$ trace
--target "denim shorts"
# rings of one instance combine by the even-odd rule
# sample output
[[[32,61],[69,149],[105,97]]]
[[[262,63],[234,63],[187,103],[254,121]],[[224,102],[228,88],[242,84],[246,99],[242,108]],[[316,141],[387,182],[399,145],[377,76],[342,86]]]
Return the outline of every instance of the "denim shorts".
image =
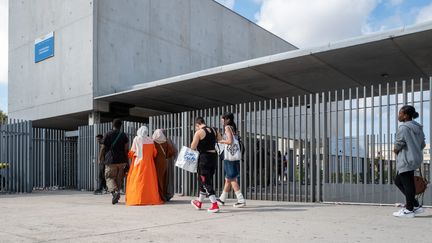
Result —
[[[232,161],[224,160],[224,164],[225,178],[228,179],[235,179],[239,176],[240,166],[240,161]]]

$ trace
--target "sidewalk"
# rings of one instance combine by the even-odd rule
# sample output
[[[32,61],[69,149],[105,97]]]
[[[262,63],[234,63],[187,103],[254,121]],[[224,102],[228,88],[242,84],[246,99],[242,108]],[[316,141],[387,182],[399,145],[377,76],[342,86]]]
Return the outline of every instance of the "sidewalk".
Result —
[[[125,206],[123,196],[119,205],[111,205],[109,195],[96,196],[90,193],[71,191],[58,191],[54,192],[40,192],[22,195],[0,195],[0,242],[375,242],[431,242],[432,209],[426,209],[426,213],[413,219],[403,219],[395,218],[390,214],[398,209],[394,207],[329,205],[259,201],[249,201],[246,208],[238,209],[228,206],[223,207],[221,213],[215,214],[195,210],[190,204],[190,198],[178,197],[168,204],[157,206],[133,207]]]

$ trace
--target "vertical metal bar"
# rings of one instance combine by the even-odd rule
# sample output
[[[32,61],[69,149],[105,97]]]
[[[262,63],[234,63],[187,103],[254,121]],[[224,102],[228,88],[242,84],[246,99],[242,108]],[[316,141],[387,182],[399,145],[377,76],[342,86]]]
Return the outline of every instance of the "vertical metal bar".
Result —
[[[379,90],[379,133],[378,138],[379,148],[378,146],[380,156],[379,157],[379,184],[383,184],[384,182],[384,171],[382,158],[383,156],[383,150],[382,143],[383,145],[382,136],[383,131],[382,126],[382,87],[380,83],[378,88]]]
[[[309,147],[310,151],[309,160],[309,179],[307,180],[310,185],[310,194],[309,201],[314,203],[315,199],[315,173],[314,168],[316,168],[314,159],[315,147],[315,125],[314,114],[315,106],[312,93],[309,95],[310,115],[310,126]]]
[[[338,141],[336,140],[333,148],[333,140],[334,136],[333,127],[333,107],[332,94],[330,91],[328,95],[329,105],[329,120],[328,124],[329,128],[329,155],[328,170],[329,182],[332,183],[336,183],[336,179],[335,170],[335,158],[337,154],[337,150],[336,145]],[[332,155],[334,149],[336,153],[336,154]]]
[[[356,180],[357,178],[356,183],[359,184],[360,182],[360,128],[359,113],[360,109],[359,96],[359,89],[360,88],[356,87]]]
[[[299,128],[298,141],[299,145],[298,150],[298,175],[299,173],[298,180],[298,201],[301,202],[303,193],[302,192],[302,187],[303,175],[302,177],[303,169],[303,157],[304,159],[303,152],[302,132],[302,113],[301,96],[298,96],[298,107],[299,113],[298,118],[299,116]]]
[[[429,155],[431,155],[432,154],[432,150],[430,146],[432,143],[432,115],[431,111],[432,107],[432,77],[429,77],[429,116]],[[432,180],[432,156],[430,156],[429,163],[429,173],[430,173],[429,177],[429,181]]]
[[[353,110],[352,101],[352,90],[353,89],[349,88],[349,152],[350,150],[349,157],[349,175],[350,173],[349,179],[349,183],[352,184],[353,184],[353,147],[352,141],[353,133],[353,129],[352,122],[353,124],[352,115],[352,108]]]
[[[374,114],[375,101],[374,103],[375,97],[374,87],[372,84],[371,89],[371,139],[372,143],[371,152],[371,167],[370,165],[371,172],[372,184],[375,184],[375,134],[374,129],[375,125]]]
[[[279,138],[278,134],[279,130],[278,128],[279,124],[279,115],[278,117],[279,112],[279,108],[278,99],[274,99],[274,103],[275,127],[275,132],[273,137],[272,140],[274,139],[275,143],[274,153],[275,153],[274,157],[275,159],[274,163],[275,169],[271,169],[275,172],[274,175],[274,182],[276,186],[275,188],[275,192],[276,196],[271,199],[278,201],[279,199],[279,182],[278,180],[280,160],[279,149]],[[273,129],[272,127],[272,136],[273,134]],[[273,127],[273,123],[272,121],[272,126]]]
[[[394,137],[395,139],[397,128],[398,130],[398,120],[399,98],[398,88],[398,84],[399,83],[395,82],[395,111],[394,115],[395,129]],[[391,152],[392,158],[395,157],[393,158],[397,157],[392,153]],[[392,136],[392,140],[393,142],[393,138]]]
[[[291,154],[291,146],[290,119],[290,108],[289,99],[287,96],[286,101],[286,114],[287,118],[286,119],[287,139],[287,144],[286,146],[287,150],[287,154],[286,158],[287,162],[286,168],[287,166],[286,173],[287,187],[286,192],[287,190],[287,197],[286,195],[287,201],[291,201],[291,196],[290,198],[291,190],[290,184],[291,182],[291,171],[292,171],[290,167],[292,159]]]
[[[273,130],[274,132],[273,125],[273,114],[274,116],[273,107],[273,100],[269,100],[270,121],[270,130],[268,136],[269,134],[269,141],[270,145],[269,152],[269,167],[270,173],[269,171],[270,179],[269,177],[270,185],[270,200],[273,200],[274,198],[274,192],[273,188],[274,188],[273,184],[274,184],[273,178],[274,164],[274,157],[275,159],[274,152],[274,135]]]
[[[293,201],[297,201],[297,193],[296,186],[297,172],[296,174],[297,166],[297,144],[296,146],[297,141],[296,132],[297,134],[296,123],[296,110],[297,108],[295,104],[295,98],[293,95],[292,99],[293,119],[293,145],[292,172],[293,181],[292,186],[292,197]]]
[[[323,143],[322,150],[323,157],[322,162],[322,172],[323,176],[321,180],[317,183],[319,183],[319,190],[321,191],[320,196],[320,200],[324,200],[325,194],[324,195],[324,190],[322,190],[322,186],[326,183],[328,183],[328,152],[329,145],[328,144],[328,137],[327,128],[328,126],[327,121],[328,117],[327,114],[327,110],[326,93],[322,91],[322,96],[321,100],[322,106],[322,137],[322,145]],[[319,175],[321,175],[321,171],[320,169]]]
[[[346,90],[342,89],[341,97],[342,105],[342,135],[342,158],[341,163],[342,163],[341,167],[342,173],[342,183],[345,183],[346,173],[345,162],[346,164],[346,155],[345,136],[345,95],[345,91]]]
[[[414,83],[414,79],[411,79],[411,105],[414,106],[414,96],[415,92]]]
[[[335,133],[336,141],[335,145],[336,149],[335,153],[336,177],[336,182],[337,184],[340,183],[340,175],[339,152],[339,113],[338,96],[338,92],[336,89],[335,94],[335,117],[336,115],[335,122],[336,126]]]
[[[252,180],[252,162],[254,162],[252,155],[252,129],[252,107],[251,102],[248,102],[248,111],[247,115],[248,119],[247,125],[248,123],[247,134],[248,134],[247,141],[248,143],[246,147],[247,147],[248,151],[247,150],[248,160],[248,199],[253,199],[252,194],[253,183]]]
[[[264,158],[265,176],[264,174],[265,180],[264,184],[265,188],[265,200],[268,200],[268,192],[267,185],[269,184],[268,181],[268,172],[269,174],[268,167],[269,163],[268,159],[268,145],[267,141],[268,135],[268,111],[267,100],[265,100],[264,103],[264,124],[265,128],[264,133]]]
[[[390,184],[392,180],[391,179],[391,155],[390,132],[390,85],[391,84],[387,83],[386,91],[387,99],[387,147],[386,152],[388,172],[387,175],[388,181],[387,179],[387,184]]]
[[[424,117],[423,102],[424,102],[423,97],[424,99],[423,94],[423,78],[420,78],[420,115],[421,113],[420,117],[420,121],[423,126],[424,122]]]
[[[403,105],[406,105],[407,103],[408,98],[407,97],[406,83],[405,79],[402,83],[403,100]]]
[[[364,106],[364,115],[363,119],[364,125],[364,160],[363,165],[364,163],[363,170],[363,183],[366,184],[368,183],[368,161],[367,144],[368,146],[367,139],[368,139],[367,134],[367,91],[366,87],[364,85],[363,89],[364,95],[363,93],[364,102],[363,100]]]
[[[280,165],[280,175],[281,191],[280,189],[281,195],[281,200],[285,202],[285,190],[284,183],[285,185],[284,178],[284,167],[286,148],[284,130],[284,103],[282,97],[279,102],[280,102],[280,107],[278,111],[280,110],[280,114],[278,116],[280,120],[279,121],[281,126],[280,133],[280,137],[278,132],[278,140],[280,139],[281,144],[279,145],[279,149],[281,146],[281,152]]]
[[[316,128],[315,149],[315,160],[316,165],[315,176],[313,176],[315,179],[315,188],[316,186],[315,198],[314,202],[320,202],[322,201],[321,194],[321,179],[322,181],[321,174],[321,120],[321,113],[320,94],[316,92],[315,103],[315,118],[312,119],[315,124]]]
[[[254,154],[254,199],[256,200],[259,198],[257,197],[258,191],[257,180],[257,176],[261,174],[257,173],[257,169],[261,171],[261,167],[257,166],[258,162],[258,160],[257,153],[259,156],[260,152],[259,154],[261,143],[258,147],[257,141],[258,131],[257,115],[258,111],[257,110],[257,106],[256,102],[253,102],[254,129],[254,145],[253,145],[256,149],[254,150],[256,150]]]
[[[303,180],[304,186],[304,200],[306,203],[309,199],[308,200],[309,193],[308,182],[309,172],[309,168],[308,164],[311,157],[311,154],[309,154],[309,148],[308,137],[309,133],[308,114],[308,110],[312,110],[312,107],[308,108],[311,104],[308,104],[308,99],[307,95],[304,95],[304,111],[305,109],[304,118],[305,130],[303,139],[304,141],[304,161],[303,159],[304,167],[304,171],[303,175],[304,181]]]

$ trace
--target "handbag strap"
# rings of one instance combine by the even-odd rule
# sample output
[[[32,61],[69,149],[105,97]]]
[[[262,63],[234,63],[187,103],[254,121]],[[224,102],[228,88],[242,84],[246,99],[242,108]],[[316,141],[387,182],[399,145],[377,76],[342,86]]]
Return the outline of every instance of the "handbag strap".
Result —
[[[167,157],[166,153],[162,145],[158,143],[158,144],[162,151],[165,156],[166,159]]]
[[[110,150],[114,150],[113,149],[118,140],[122,134],[122,133],[120,130],[117,136],[113,142],[110,147]]]
[[[239,139],[234,136],[239,136],[235,133],[234,132],[234,131],[232,127],[233,126],[228,125],[229,129],[230,129],[233,136],[233,140],[234,139],[238,140]]]

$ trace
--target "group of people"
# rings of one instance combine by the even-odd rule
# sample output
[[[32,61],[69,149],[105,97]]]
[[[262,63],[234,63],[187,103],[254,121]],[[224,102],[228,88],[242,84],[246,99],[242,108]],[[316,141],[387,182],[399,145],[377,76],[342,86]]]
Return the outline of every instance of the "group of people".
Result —
[[[129,138],[121,131],[122,121],[114,120],[113,129],[104,136],[98,136],[101,146],[99,159],[100,163],[100,186],[96,192],[102,191],[105,178],[108,191],[112,194],[112,203],[116,204],[120,198],[120,190],[124,175],[127,174],[125,200],[127,205],[152,205],[161,204],[169,200],[173,196],[167,190],[168,178],[167,174],[168,166],[168,160],[176,155],[176,150],[163,131],[159,129],[155,130],[153,136],[149,137],[147,127],[143,126],[139,129],[129,151]],[[205,199],[209,197],[211,205],[207,212],[219,212],[219,206],[225,205],[229,191],[233,189],[237,198],[237,202],[233,207],[243,207],[247,204],[240,189],[238,181],[240,164],[239,160],[234,161],[223,159],[225,174],[225,183],[222,194],[217,199],[213,184],[213,178],[216,170],[218,155],[216,148],[217,144],[226,145],[231,145],[235,139],[239,139],[237,127],[232,113],[225,113],[221,119],[224,126],[223,134],[219,133],[216,128],[208,127],[202,117],[195,118],[195,132],[190,148],[199,152],[197,170],[199,187],[198,198],[191,201],[192,206],[200,210]],[[413,120],[419,116],[414,107],[406,104],[400,109],[398,118],[401,124],[398,129],[394,146],[397,174],[395,178],[395,184],[405,196],[406,202],[403,208],[392,215],[411,218],[425,211],[416,198],[416,191],[414,177],[415,171],[420,168],[423,160],[423,150],[425,146],[425,137],[422,126]],[[130,164],[128,164],[128,158],[132,159]]]
[[[199,193],[198,198],[191,201],[191,203],[196,209],[201,210],[203,202],[206,197],[210,198],[211,204],[207,211],[212,213],[219,212],[219,206],[225,205],[228,194],[232,188],[234,191],[238,201],[232,206],[237,207],[244,207],[246,204],[245,199],[240,189],[238,180],[240,169],[240,160],[231,161],[225,158],[223,159],[225,175],[225,182],[223,191],[219,198],[216,198],[215,192],[213,186],[213,178],[216,169],[218,154],[215,148],[217,143],[224,146],[233,144],[234,140],[239,138],[238,130],[234,121],[234,115],[228,112],[223,115],[221,119],[224,126],[224,133],[221,134],[214,128],[206,126],[205,120],[201,117],[196,118],[195,123],[195,132],[190,148],[199,152],[197,175],[198,173]]]
[[[112,204],[118,203],[123,180],[126,175],[125,200],[126,205],[158,205],[170,200],[173,194],[167,190],[168,182],[171,178],[168,177],[168,161],[176,156],[177,152],[173,144],[166,136],[163,130],[159,129],[155,130],[151,138],[148,134],[148,129],[145,125],[138,129],[137,134],[133,140],[131,148],[129,150],[129,140],[126,134],[121,131],[122,121],[117,119],[113,121],[113,129],[103,136],[96,136],[101,147],[99,157],[99,185],[94,194],[101,194],[105,187],[112,195]],[[199,190],[199,198],[190,202],[197,209],[201,209],[204,199],[208,197],[212,203],[207,212],[219,212],[219,206],[224,205],[232,187],[238,200],[233,207],[244,207],[246,203],[238,182],[240,171],[240,160],[233,161],[224,159],[225,183],[222,194],[217,199],[213,186],[213,177],[216,169],[218,154],[216,146],[227,146],[233,144],[234,140],[239,138],[237,127],[232,113],[226,113],[222,117],[224,128],[224,134],[219,133],[215,128],[208,127],[202,117],[198,117],[195,121],[195,127],[196,131],[190,147],[199,152],[197,167]],[[131,160],[130,166],[128,160]]]
[[[94,194],[102,193],[105,185],[107,189],[112,195],[112,204],[117,204],[121,196],[120,191],[124,177],[126,176],[125,197],[125,201],[126,205],[155,205],[162,204],[172,198],[173,193],[168,191],[168,168],[169,160],[173,158],[176,154],[175,148],[170,140],[166,136],[163,130],[159,129],[155,130],[151,138],[149,136],[147,127],[143,126],[138,129],[137,134],[133,140],[131,148],[129,150],[129,140],[126,134],[121,131],[122,121],[117,119],[113,121],[113,129],[103,136],[97,137],[101,146],[99,157],[99,186]],[[131,162],[129,166],[129,158]]]

